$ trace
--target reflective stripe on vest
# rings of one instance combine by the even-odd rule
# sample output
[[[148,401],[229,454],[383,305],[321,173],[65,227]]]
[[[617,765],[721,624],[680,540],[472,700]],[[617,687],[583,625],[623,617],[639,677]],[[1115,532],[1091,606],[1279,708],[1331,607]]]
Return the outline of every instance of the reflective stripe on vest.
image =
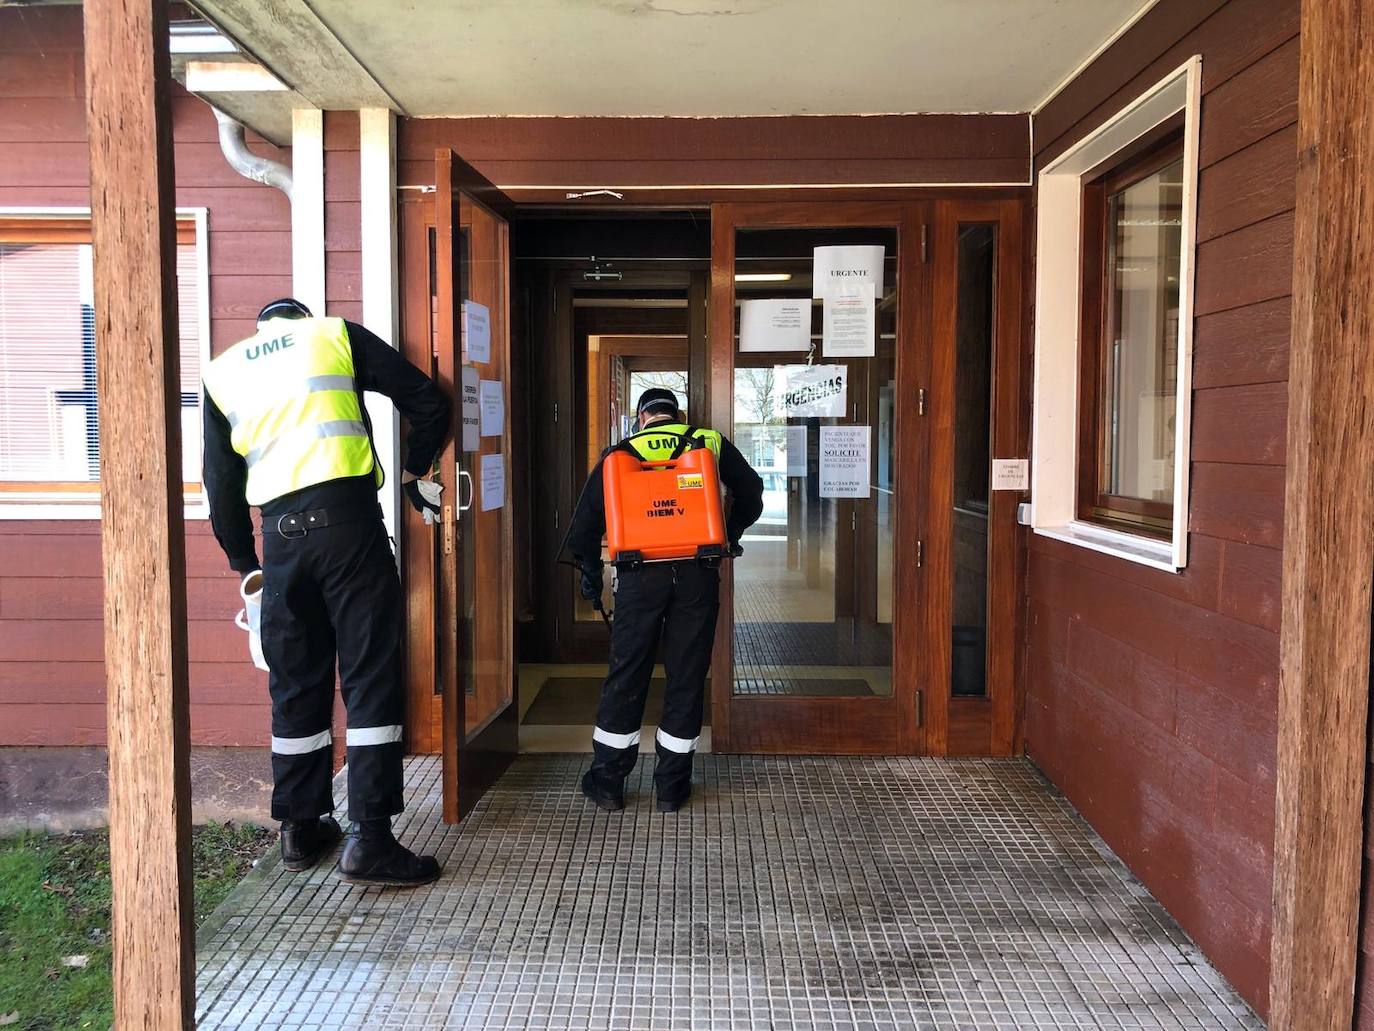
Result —
[[[692,428],[682,423],[656,424],[629,437],[624,441],[645,461],[667,461],[682,442],[682,437]],[[706,429],[694,429],[691,437],[705,443],[718,460],[720,454],[721,436],[717,431]]]
[[[381,471],[376,464],[356,388],[351,347],[344,321],[336,318],[272,319],[254,336],[235,345],[205,366],[205,388],[230,425],[232,447],[245,458],[248,469],[246,498],[250,505],[261,505],[289,493],[330,480],[373,473],[380,485]]]

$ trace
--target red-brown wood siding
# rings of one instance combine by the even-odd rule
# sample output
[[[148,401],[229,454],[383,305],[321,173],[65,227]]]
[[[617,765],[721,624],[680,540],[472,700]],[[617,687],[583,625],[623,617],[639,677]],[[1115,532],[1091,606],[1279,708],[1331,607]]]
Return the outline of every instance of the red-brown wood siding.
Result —
[[[1268,990],[1285,434],[1293,232],[1299,8],[1298,0],[1163,0],[1035,117],[1038,168],[1194,54],[1202,54],[1203,76],[1197,264],[1189,565],[1177,576],[1046,539],[1032,536],[1029,560],[1027,751],[1252,1004],[1264,1013]]]
[[[326,296],[328,314],[362,322],[360,226],[360,142],[358,113],[348,111],[325,111],[324,116]]]
[[[0,745],[86,745],[104,742],[105,718],[99,525],[95,520],[33,521],[0,521]],[[0,206],[87,207],[89,195],[80,7],[0,8]],[[216,352],[253,331],[255,316],[264,300],[291,292],[290,206],[281,192],[246,181],[230,169],[219,151],[215,118],[205,103],[174,88],[173,110],[177,205],[207,208],[212,347]],[[238,608],[237,583],[204,520],[187,522],[187,555],[192,739],[199,744],[266,746],[270,732],[265,677],[247,662],[244,635],[230,622]],[[249,135],[254,151],[289,162],[289,154]]]

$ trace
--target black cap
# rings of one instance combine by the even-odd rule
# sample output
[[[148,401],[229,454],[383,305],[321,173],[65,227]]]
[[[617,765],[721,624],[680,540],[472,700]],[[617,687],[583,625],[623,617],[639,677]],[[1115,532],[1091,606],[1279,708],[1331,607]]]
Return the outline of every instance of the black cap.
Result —
[[[637,415],[642,416],[648,411],[657,411],[670,413],[675,415],[678,411],[678,405],[676,396],[672,391],[665,388],[658,387],[647,389],[640,395],[636,409]]]
[[[313,317],[309,308],[301,302],[291,297],[283,297],[270,302],[262,308],[257,318],[259,323],[278,318],[296,319]]]

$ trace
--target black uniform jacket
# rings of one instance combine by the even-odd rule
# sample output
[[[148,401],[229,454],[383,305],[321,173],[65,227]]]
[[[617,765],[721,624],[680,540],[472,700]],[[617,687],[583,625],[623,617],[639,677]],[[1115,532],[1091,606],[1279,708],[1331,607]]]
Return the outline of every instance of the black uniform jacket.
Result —
[[[759,518],[763,510],[763,483],[761,478],[730,440],[722,434],[718,468],[719,478],[732,496],[726,522],[727,537],[731,544],[737,544],[745,531]],[[606,449],[590,473],[573,515],[566,546],[577,562],[586,565],[598,565],[601,561],[601,542],[606,530],[602,466],[606,456],[612,449]]]
[[[450,400],[432,380],[364,326],[346,320],[358,393],[369,390],[388,396],[409,423],[403,469],[419,477],[428,474],[451,426]],[[247,470],[245,459],[232,448],[229,422],[207,394],[203,398],[204,427],[203,479],[209,502],[211,523],[216,537],[235,571],[247,572],[259,567],[249,507],[245,497]],[[376,498],[377,487],[373,474],[327,481],[274,499],[261,508],[265,519],[291,513],[344,505],[350,506]],[[371,434],[366,407],[361,412]]]

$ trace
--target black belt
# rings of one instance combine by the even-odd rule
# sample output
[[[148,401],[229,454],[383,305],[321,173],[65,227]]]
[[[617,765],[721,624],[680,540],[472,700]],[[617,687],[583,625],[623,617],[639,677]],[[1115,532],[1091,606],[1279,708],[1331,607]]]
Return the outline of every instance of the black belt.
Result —
[[[330,507],[283,514],[279,516],[264,516],[262,528],[264,534],[275,533],[286,539],[299,539],[305,537],[309,531],[336,525],[381,518],[381,508],[375,501],[365,504],[339,505]]]

